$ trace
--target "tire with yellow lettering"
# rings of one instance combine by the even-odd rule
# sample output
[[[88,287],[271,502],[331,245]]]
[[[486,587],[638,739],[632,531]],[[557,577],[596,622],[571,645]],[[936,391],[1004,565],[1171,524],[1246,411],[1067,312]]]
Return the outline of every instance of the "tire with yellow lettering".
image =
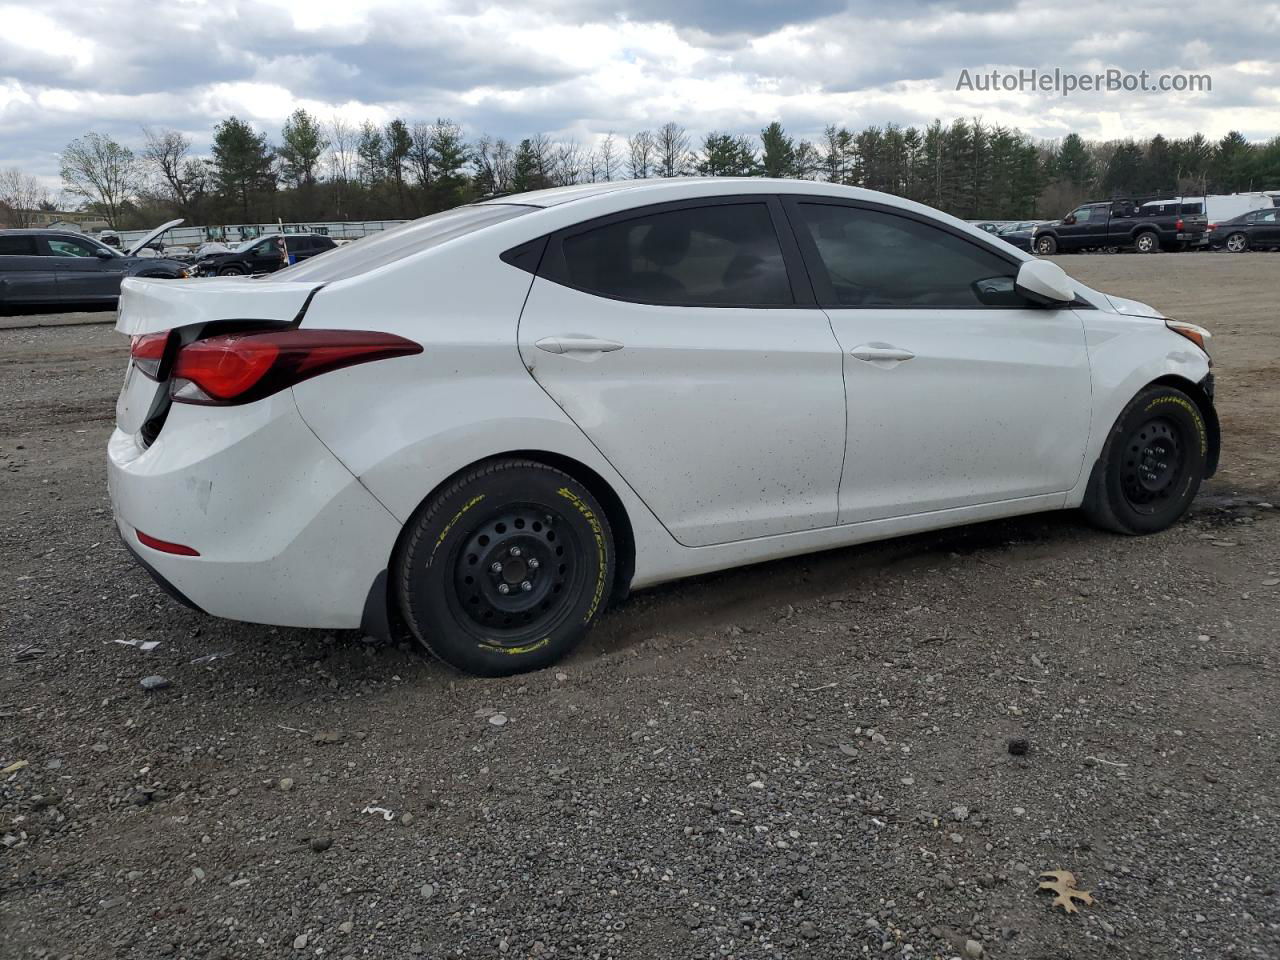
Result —
[[[489,677],[543,668],[571,652],[605,608],[614,574],[613,545],[609,523],[599,503],[583,485],[562,471],[534,461],[506,459],[481,464],[457,479],[421,507],[412,519],[395,564],[400,608],[412,633],[437,657],[464,671]]]
[[[1128,405],[1114,424],[1093,474],[1083,508],[1097,525],[1124,534],[1145,534],[1163,530],[1178,520],[1188,509],[1204,477],[1209,453],[1209,434],[1205,419],[1192,397],[1171,386],[1154,386],[1143,390]]]

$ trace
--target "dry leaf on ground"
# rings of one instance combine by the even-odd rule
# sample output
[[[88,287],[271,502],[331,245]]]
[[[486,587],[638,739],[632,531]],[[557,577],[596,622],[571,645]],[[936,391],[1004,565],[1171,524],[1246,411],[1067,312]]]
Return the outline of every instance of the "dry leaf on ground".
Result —
[[[1074,901],[1078,901],[1087,905],[1092,905],[1094,901],[1090,893],[1075,889],[1076,880],[1073,873],[1064,870],[1044,872],[1040,874],[1041,881],[1038,889],[1051,891],[1056,894],[1052,906],[1060,906],[1068,913],[1078,913]]]

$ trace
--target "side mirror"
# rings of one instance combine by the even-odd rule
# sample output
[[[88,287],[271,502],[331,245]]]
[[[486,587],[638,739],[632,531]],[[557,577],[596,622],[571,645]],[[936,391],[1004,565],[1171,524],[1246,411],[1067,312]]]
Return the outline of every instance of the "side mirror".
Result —
[[[1016,275],[1015,290],[1025,298],[1033,302],[1049,306],[1061,306],[1071,303],[1075,297],[1074,283],[1058,265],[1044,260],[1030,260],[1022,263]]]
[[[1071,225],[1076,224],[1077,220],[1074,214],[1069,214],[1063,218],[1062,223],[1066,225]]]
[[[95,252],[95,256],[100,260],[108,260],[113,259],[113,254],[107,250],[97,249]]]

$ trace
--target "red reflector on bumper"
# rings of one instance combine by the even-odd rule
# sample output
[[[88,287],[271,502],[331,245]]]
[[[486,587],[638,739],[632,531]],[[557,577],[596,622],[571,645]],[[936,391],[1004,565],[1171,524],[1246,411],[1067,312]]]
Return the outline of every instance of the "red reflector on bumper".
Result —
[[[161,540],[150,536],[139,530],[135,530],[139,542],[148,547],[158,551],[181,556],[199,556],[199,552],[188,546]]]

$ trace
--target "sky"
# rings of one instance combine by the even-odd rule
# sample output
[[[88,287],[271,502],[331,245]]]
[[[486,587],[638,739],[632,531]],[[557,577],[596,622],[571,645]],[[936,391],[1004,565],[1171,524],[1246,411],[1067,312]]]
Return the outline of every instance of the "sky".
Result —
[[[1216,138],[1234,128],[1259,141],[1280,134],[1280,2],[1241,2],[1183,11],[1181,4],[1130,4],[1107,0],[1061,2],[806,0],[775,4],[757,0],[500,0],[490,3],[455,0],[114,0],[0,0],[0,168],[16,166],[58,188],[59,150],[91,129],[137,148],[145,126],[178,128],[205,153],[217,121],[234,113],[277,141],[282,120],[300,106],[323,118],[457,120],[470,137],[483,133],[517,139],[537,132],[590,145],[611,130],[620,136],[674,119],[698,138],[709,130],[753,134],[776,118],[793,134],[816,139],[825,125],[916,124],[965,116],[1017,127],[1037,139],[1057,139],[1072,131],[1098,139],[1203,133]],[[961,78],[1001,71],[1056,69],[1071,73],[1209,74],[1212,90],[1179,93],[1057,92],[956,89]]]

